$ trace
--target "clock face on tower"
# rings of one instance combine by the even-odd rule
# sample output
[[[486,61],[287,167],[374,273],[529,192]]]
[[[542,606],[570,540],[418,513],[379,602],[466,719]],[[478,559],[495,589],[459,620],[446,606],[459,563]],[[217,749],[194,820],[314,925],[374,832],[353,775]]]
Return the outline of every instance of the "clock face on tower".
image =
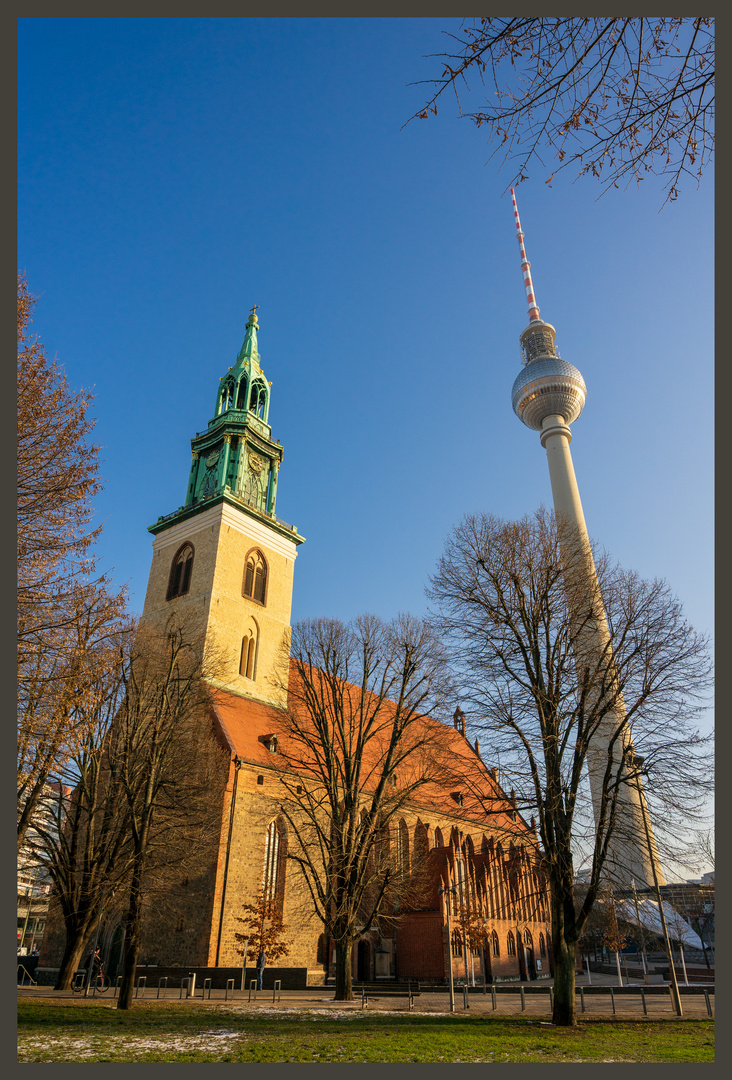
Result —
[[[209,498],[214,494],[217,486],[218,466],[220,452],[220,447],[212,450],[207,454],[204,460],[206,468],[201,487],[201,493],[203,498]]]

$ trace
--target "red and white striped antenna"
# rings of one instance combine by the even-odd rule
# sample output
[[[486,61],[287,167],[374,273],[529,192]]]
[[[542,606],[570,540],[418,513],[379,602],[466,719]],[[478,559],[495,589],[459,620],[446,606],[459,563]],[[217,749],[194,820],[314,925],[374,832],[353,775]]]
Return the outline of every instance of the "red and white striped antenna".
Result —
[[[524,243],[524,234],[521,227],[515,194],[515,188],[510,188],[513,204],[515,221],[521,257],[521,265],[527,297],[529,318],[530,322],[540,321],[539,308],[536,302],[530,270],[530,264],[527,258]]]

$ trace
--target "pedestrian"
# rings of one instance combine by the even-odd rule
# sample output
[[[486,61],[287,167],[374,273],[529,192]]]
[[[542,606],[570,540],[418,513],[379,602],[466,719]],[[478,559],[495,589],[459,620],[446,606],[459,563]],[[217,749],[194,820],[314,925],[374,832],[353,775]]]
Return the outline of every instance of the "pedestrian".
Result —
[[[263,990],[263,975],[266,964],[266,956],[263,948],[261,948],[257,959],[256,967],[258,982],[258,989]]]

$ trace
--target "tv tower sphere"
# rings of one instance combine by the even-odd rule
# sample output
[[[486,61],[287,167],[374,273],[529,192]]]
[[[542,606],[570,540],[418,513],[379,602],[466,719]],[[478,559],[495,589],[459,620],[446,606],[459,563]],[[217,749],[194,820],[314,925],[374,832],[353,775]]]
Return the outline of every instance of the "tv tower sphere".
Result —
[[[512,390],[512,404],[515,413],[526,426],[540,432],[546,416],[561,415],[568,426],[578,418],[583,409],[586,397],[586,386],[578,369],[558,356],[552,342],[553,354],[547,354],[528,361],[514,382]],[[528,327],[524,333],[534,336],[538,327],[549,328],[550,324],[541,322]],[[522,348],[524,345],[524,335],[522,335]]]
[[[541,432],[544,420],[550,417],[562,417],[567,426],[580,416],[586,399],[586,386],[578,369],[560,358],[555,344],[556,332],[552,325],[540,319],[539,310],[536,300],[514,192],[512,187],[511,192],[524,281],[529,308],[529,324],[520,336],[524,369],[515,380],[512,390],[512,406],[519,419],[530,428]]]

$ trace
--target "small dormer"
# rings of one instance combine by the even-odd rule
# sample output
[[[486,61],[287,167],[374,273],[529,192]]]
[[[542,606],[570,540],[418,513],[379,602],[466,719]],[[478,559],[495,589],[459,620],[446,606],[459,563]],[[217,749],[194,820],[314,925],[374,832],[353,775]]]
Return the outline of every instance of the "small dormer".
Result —
[[[451,792],[451,796],[456,803],[462,808],[464,800],[463,797],[463,793],[460,791]]]
[[[268,751],[272,754],[276,754],[278,751],[278,736],[274,733],[260,736],[259,740],[264,744]]]

